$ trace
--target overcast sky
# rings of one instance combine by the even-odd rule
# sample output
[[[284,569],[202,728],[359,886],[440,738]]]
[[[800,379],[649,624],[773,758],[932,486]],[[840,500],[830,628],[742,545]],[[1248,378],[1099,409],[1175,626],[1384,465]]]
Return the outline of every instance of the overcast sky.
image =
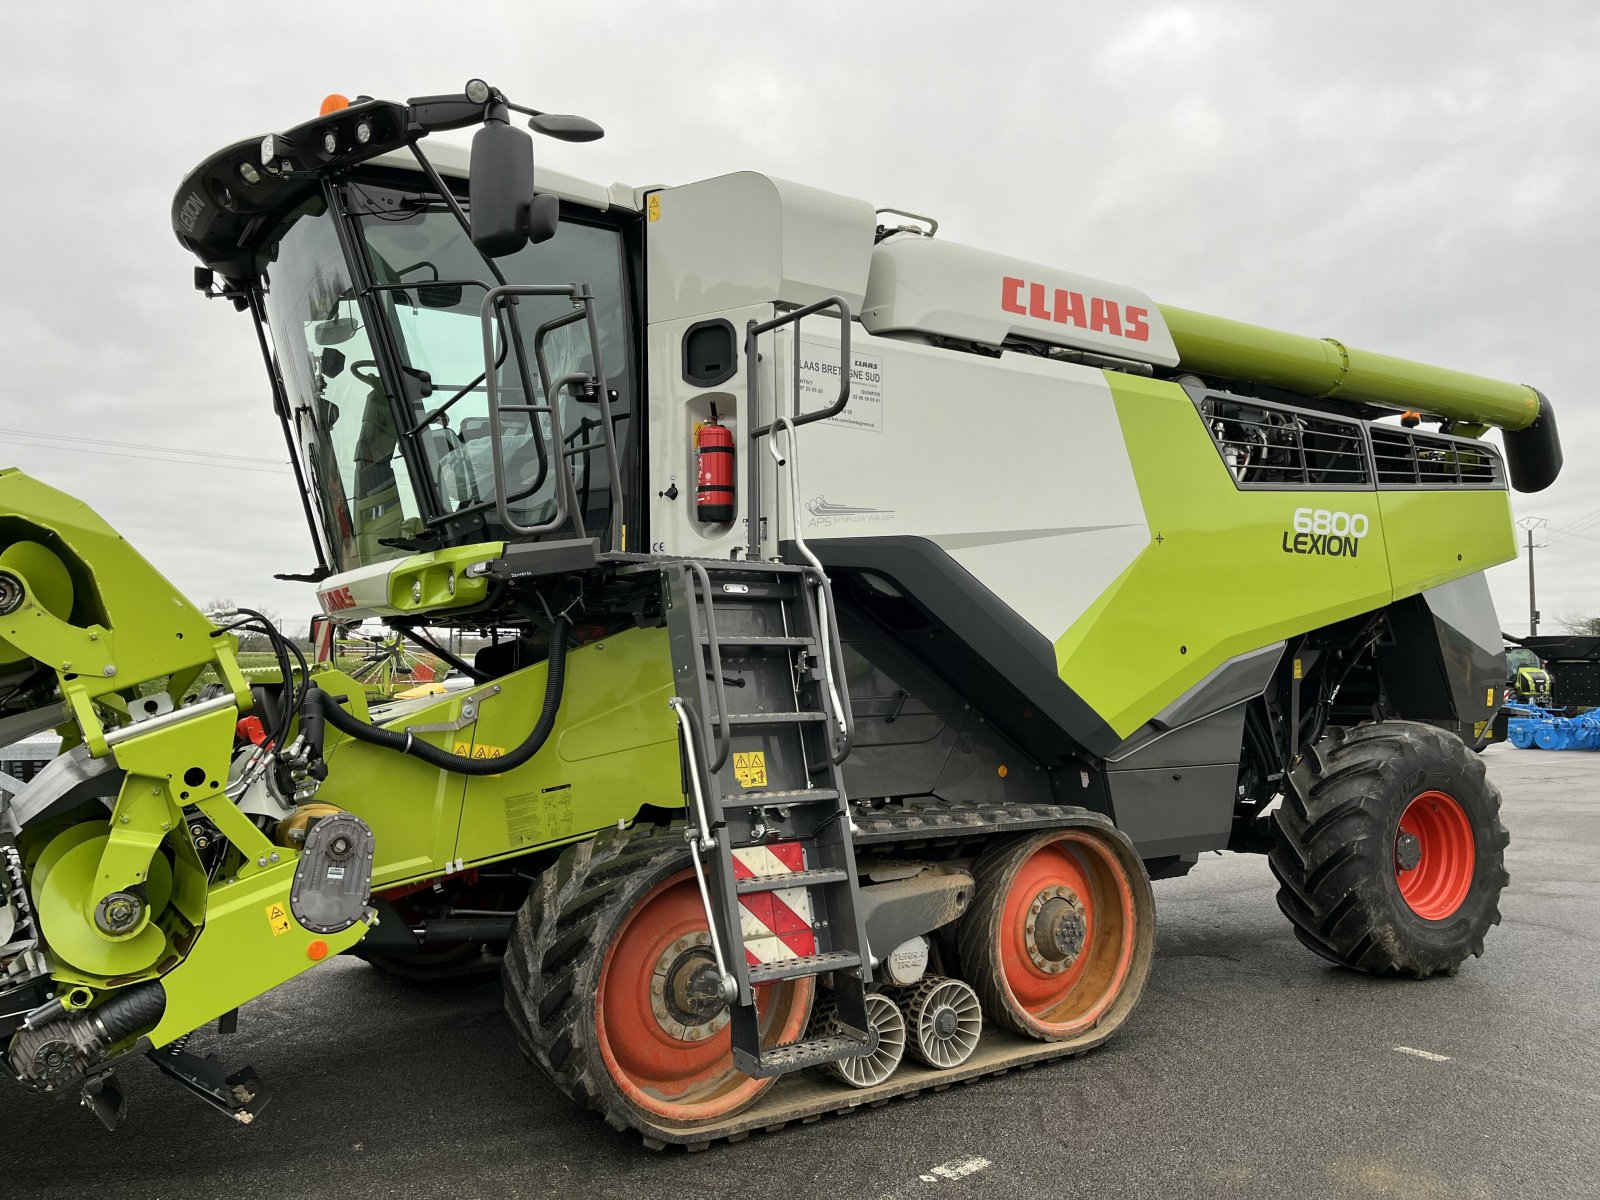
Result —
[[[223,145],[309,120],[328,91],[393,98],[452,91],[477,74],[533,107],[583,112],[607,127],[606,140],[586,146],[539,145],[545,164],[604,182],[677,183],[748,168],[939,217],[940,236],[1139,287],[1160,301],[1539,386],[1558,409],[1568,466],[1552,490],[1513,499],[1519,517],[1545,517],[1537,568],[1543,614],[1600,613],[1600,407],[1595,388],[1600,269],[1600,8],[1591,2],[1320,4],[1270,0],[1177,4],[975,3],[639,4],[65,4],[9,2],[0,16],[0,107],[9,177],[0,247],[1,465],[15,465],[88,501],[193,599],[223,595],[273,608],[295,625],[315,607],[309,587],[272,581],[273,571],[306,571],[314,562],[248,319],[191,291],[191,265],[169,228],[170,199],[184,172]],[[1505,630],[1526,629],[1526,562],[1490,573]],[[147,446],[235,456],[174,463]]]

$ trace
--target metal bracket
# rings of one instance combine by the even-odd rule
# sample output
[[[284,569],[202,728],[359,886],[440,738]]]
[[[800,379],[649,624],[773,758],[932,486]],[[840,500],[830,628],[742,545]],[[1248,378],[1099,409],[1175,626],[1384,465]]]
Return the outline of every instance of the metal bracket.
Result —
[[[479,705],[484,701],[498,694],[501,690],[500,685],[491,685],[480,690],[475,690],[463,699],[459,718],[453,722],[424,724],[406,726],[404,732],[411,734],[430,732],[458,732],[477,719]]]
[[[175,1079],[193,1094],[241,1124],[250,1124],[269,1100],[268,1094],[251,1068],[246,1067],[231,1075],[226,1075],[224,1067],[214,1055],[203,1058],[184,1049],[179,1045],[150,1051],[147,1056],[165,1073]]]

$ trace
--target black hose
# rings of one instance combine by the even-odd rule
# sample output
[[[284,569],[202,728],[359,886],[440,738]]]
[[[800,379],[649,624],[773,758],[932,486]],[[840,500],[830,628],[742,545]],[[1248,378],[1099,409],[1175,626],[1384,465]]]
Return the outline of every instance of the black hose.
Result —
[[[302,730],[319,727],[322,720],[348,736],[367,743],[405,753],[446,771],[469,776],[497,775],[524,765],[541,749],[553,730],[564,690],[565,661],[571,622],[563,616],[555,622],[550,635],[547,683],[542,711],[533,729],[522,743],[502,756],[490,759],[477,759],[450,753],[404,732],[386,730],[361,720],[343,708],[339,698],[330,696],[319,687],[313,687],[307,695],[302,715]]]
[[[134,1032],[154,1025],[163,1015],[167,999],[164,989],[159,983],[151,982],[121,992],[87,1014],[98,1020],[105,1033],[107,1043],[113,1043]]]

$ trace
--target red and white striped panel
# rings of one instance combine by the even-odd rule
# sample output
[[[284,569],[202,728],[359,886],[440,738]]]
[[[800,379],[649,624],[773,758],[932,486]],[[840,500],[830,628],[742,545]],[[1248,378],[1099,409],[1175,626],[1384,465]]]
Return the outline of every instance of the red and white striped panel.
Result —
[[[742,936],[747,963],[753,965],[809,956],[818,952],[813,928],[813,908],[809,889],[803,886],[740,896]],[[736,879],[771,878],[806,870],[804,846],[798,841],[732,851]]]

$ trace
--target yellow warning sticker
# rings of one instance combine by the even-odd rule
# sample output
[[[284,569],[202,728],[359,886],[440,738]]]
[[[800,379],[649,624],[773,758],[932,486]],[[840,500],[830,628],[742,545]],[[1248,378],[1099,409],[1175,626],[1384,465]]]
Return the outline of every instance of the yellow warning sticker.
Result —
[[[1302,660],[1296,657],[1293,661],[1293,678],[1297,680],[1302,679],[1303,675]]]
[[[732,756],[736,780],[742,788],[764,787],[767,783],[767,776],[763,751],[752,751],[750,752],[737,752]]]
[[[480,759],[490,759],[502,757],[506,754],[506,747],[483,744],[474,745],[464,741],[456,741],[452,752],[458,756]]]
[[[267,917],[274,936],[280,936],[288,932],[290,928],[290,917],[286,907],[279,902],[266,906]]]
[[[654,222],[660,219],[660,194],[651,194],[648,198],[647,203],[648,221]]]
[[[1495,706],[1495,689],[1491,687],[1487,689],[1486,704],[1491,708]]]

